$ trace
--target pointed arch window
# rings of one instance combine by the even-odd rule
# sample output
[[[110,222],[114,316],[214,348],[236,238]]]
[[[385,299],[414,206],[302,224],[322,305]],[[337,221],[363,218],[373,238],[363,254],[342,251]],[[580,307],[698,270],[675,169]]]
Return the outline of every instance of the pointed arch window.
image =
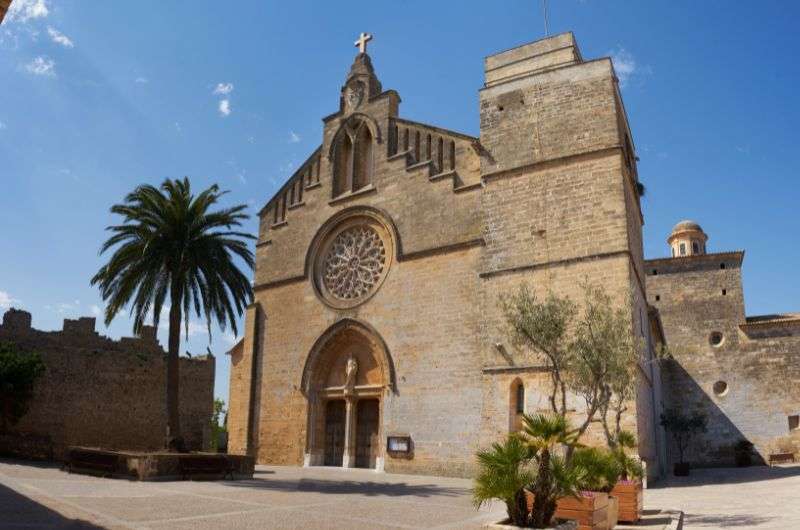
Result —
[[[334,166],[333,193],[334,197],[347,193],[351,193],[366,188],[372,183],[373,169],[374,139],[370,130],[364,121],[360,121],[353,124],[345,126],[339,135],[334,152]]]

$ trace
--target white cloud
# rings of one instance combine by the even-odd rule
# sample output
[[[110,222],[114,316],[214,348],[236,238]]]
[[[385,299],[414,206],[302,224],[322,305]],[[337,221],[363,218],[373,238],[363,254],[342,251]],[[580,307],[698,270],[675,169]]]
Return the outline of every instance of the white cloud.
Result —
[[[0,121],[0,130],[6,129],[7,127],[7,126],[4,122]]]
[[[175,129],[178,134],[182,134],[182,128],[179,122],[175,122],[174,125]]]
[[[71,313],[79,309],[80,303],[79,299],[72,302],[66,302],[58,303],[54,305],[45,305],[44,308],[48,310],[53,310],[60,314]]]
[[[229,99],[224,99],[219,102],[219,104],[218,109],[220,113],[221,116],[225,117],[229,116],[231,112],[230,103]]]
[[[47,31],[52,41],[65,47],[69,48],[73,48],[74,44],[72,40],[68,37],[56,29],[48,25]]]
[[[96,317],[98,317],[103,313],[103,309],[99,306],[95,304],[94,304],[90,306],[91,313]]]
[[[42,76],[53,77],[56,75],[54,70],[55,64],[53,60],[43,56],[39,56],[25,66],[25,68],[29,73]]]
[[[22,302],[21,301],[12,297],[9,293],[4,291],[0,291],[0,308],[8,308],[14,304],[18,304]]]
[[[150,81],[145,77],[140,76],[135,78],[134,82],[138,84],[146,84]]]
[[[301,141],[301,137],[296,133],[294,131],[290,131],[289,134],[289,143],[297,143]]]
[[[620,85],[621,87],[625,87],[630,79],[637,72],[637,64],[635,59],[632,54],[623,48],[620,48],[610,53],[613,62],[614,68],[619,79]]]
[[[29,20],[47,17],[49,13],[49,9],[46,0],[16,0],[11,3],[7,14],[10,21],[26,22]]]
[[[213,91],[213,94],[218,95],[229,95],[234,89],[234,85],[231,83],[218,83]]]

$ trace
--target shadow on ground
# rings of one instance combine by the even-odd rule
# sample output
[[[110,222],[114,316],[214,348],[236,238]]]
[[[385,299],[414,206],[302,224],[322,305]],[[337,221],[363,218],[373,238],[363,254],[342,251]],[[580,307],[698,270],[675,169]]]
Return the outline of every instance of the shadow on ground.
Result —
[[[233,487],[295,492],[310,492],[334,494],[356,494],[371,497],[381,496],[394,497],[410,496],[425,497],[453,497],[469,494],[470,490],[464,488],[446,487],[428,484],[388,483],[381,482],[341,480],[307,479],[287,480],[281,479],[273,480],[266,479],[241,480],[223,483],[227,486]]]
[[[793,465],[789,466],[757,466],[737,468],[711,468],[693,469],[689,477],[680,477],[670,476],[652,484],[651,488],[678,488],[711,485],[738,484],[782,479],[800,476],[800,465]]]
[[[74,530],[90,530],[103,528],[87,521],[76,519],[70,519],[42,505],[10,488],[0,484],[0,513],[2,517],[0,524],[0,528],[48,528]]]
[[[729,527],[752,528],[774,521],[778,517],[769,517],[745,515],[704,514],[686,514],[684,520],[684,524],[693,527],[700,527],[725,528]]]

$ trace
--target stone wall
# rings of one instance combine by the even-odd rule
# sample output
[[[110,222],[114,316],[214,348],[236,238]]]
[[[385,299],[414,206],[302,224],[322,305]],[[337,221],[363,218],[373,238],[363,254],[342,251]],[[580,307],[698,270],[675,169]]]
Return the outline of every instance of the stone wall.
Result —
[[[255,278],[256,303],[247,311],[245,338],[232,352],[229,425],[231,451],[255,454],[259,462],[296,465],[316,462],[307,451],[320,420],[311,416],[316,406],[303,385],[304,373],[321,337],[345,319],[367,324],[386,346],[396,377],[381,398],[379,443],[384,454],[387,435],[411,436],[414,458],[396,458],[387,453],[383,466],[387,471],[469,476],[475,469],[475,452],[508,434],[511,385],[521,382],[526,388],[526,411],[543,410],[547,383],[536,355],[511,348],[498,307],[499,296],[526,282],[542,296],[548,289],[581,302],[583,279],[606,288],[621,305],[632,300],[631,327],[649,338],[649,319],[642,278],[641,213],[629,132],[611,62],[606,59],[583,63],[571,34],[564,34],[487,58],[487,85],[481,92],[481,139],[399,118],[399,96],[391,90],[372,94],[378,84],[367,57],[358,56],[344,88],[340,111],[324,119],[322,145],[262,210]],[[315,287],[314,257],[329,228],[356,214],[380,218],[391,234],[390,265],[384,281],[364,303],[337,310]],[[359,191],[333,197],[335,141],[355,118],[368,125],[375,141],[371,184]],[[639,435],[641,453],[655,475],[659,469],[653,407],[657,402],[647,350],[642,352],[643,385],[625,418],[625,426]],[[354,112],[344,104],[353,79],[363,79],[369,95]],[[601,433],[593,428],[586,437],[591,443],[604,443]],[[572,399],[576,419],[583,413],[580,400]]]
[[[764,461],[774,452],[800,451],[800,429],[791,430],[789,417],[800,414],[800,319],[788,317],[745,318],[741,271],[743,251],[668,259],[650,260],[646,263],[649,302],[658,309],[666,338],[673,360],[665,362],[663,375],[666,405],[686,412],[699,411],[708,417],[708,430],[692,444],[687,460],[702,466],[733,465],[734,447],[739,440],[746,439],[753,443]],[[711,339],[716,332],[722,335],[718,345]],[[678,459],[676,449],[672,446],[670,454],[672,460]]]
[[[95,333],[95,318],[65,320],[62,331],[42,331],[32,328],[30,313],[12,309],[5,313],[0,330],[0,341],[16,342],[22,350],[39,352],[46,366],[46,372],[37,382],[29,411],[13,429],[15,433],[51,437],[55,455],[59,456],[65,447],[73,445],[132,450],[153,450],[163,448],[166,420],[165,397],[166,355],[156,340],[154,328],[146,328],[142,337],[113,340]],[[209,422],[212,414],[215,361],[213,356],[180,359],[180,408],[182,433],[189,449],[201,449],[207,445]]]

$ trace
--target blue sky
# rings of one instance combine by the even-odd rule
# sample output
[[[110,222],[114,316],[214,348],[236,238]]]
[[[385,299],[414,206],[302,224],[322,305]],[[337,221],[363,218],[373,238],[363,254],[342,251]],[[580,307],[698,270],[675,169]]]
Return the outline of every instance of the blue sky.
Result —
[[[84,0],[14,0],[15,9],[0,27],[0,293],[0,313],[11,305],[32,311],[36,328],[60,329],[62,319],[92,314],[103,306],[89,279],[103,262],[97,253],[111,219],[108,208],[138,184],[187,175],[198,188],[216,182],[229,191],[228,201],[250,204],[254,214],[321,140],[321,118],[337,110],[339,89],[356,52],[353,42],[361,30],[375,34],[369,50],[383,86],[400,92],[402,116],[478,136],[477,90],[482,86],[482,57],[544,36],[539,1],[393,1],[351,2],[197,1],[91,2]],[[693,218],[707,230],[711,251],[747,249],[744,273],[748,314],[800,311],[800,285],[794,273],[798,263],[800,149],[796,147],[800,108],[794,89],[800,79],[795,40],[800,3],[788,2],[550,0],[550,33],[574,30],[584,57],[614,56],[639,157],[640,178],[645,184],[645,251],[648,258],[667,255],[666,236],[678,219]],[[223,354],[233,339],[217,332],[210,347],[217,355],[217,395],[227,399],[228,358]],[[198,322],[184,349],[204,353],[209,341]],[[131,333],[125,314],[100,332],[116,337]]]

